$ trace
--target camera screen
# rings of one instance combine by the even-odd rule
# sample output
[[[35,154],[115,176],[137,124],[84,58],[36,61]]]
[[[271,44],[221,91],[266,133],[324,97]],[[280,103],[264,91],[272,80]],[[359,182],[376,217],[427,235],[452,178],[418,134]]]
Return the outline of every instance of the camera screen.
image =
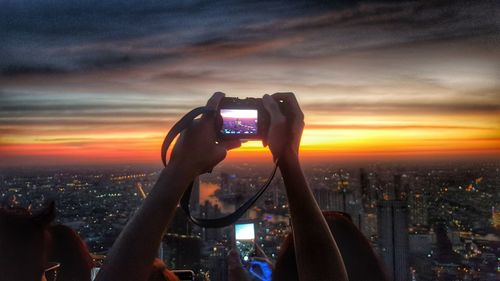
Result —
[[[255,238],[254,225],[253,223],[250,223],[246,224],[235,224],[235,236],[236,240],[251,240]]]
[[[255,109],[221,109],[220,112],[223,120],[222,133],[226,135],[258,135],[257,123],[258,125],[258,111]]]

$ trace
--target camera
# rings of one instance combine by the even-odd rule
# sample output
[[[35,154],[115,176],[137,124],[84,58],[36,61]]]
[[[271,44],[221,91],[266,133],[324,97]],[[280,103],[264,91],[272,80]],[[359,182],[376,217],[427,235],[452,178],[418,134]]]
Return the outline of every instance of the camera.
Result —
[[[219,102],[218,113],[223,121],[219,131],[219,135],[221,139],[259,140],[266,139],[269,126],[269,115],[263,105],[262,98],[249,98],[241,99],[233,97],[225,97]]]

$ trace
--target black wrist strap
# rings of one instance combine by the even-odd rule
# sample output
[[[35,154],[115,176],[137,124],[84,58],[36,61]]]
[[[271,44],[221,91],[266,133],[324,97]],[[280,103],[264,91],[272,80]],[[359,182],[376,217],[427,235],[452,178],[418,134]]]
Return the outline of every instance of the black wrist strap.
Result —
[[[208,219],[194,218],[190,212],[190,198],[193,186],[193,181],[190,185],[181,198],[180,205],[187,216],[193,223],[206,228],[218,228],[228,226],[236,222],[259,198],[265,191],[272,181],[278,168],[277,161],[270,176],[264,185],[262,185],[255,195],[250,198],[233,213],[220,218]],[[206,107],[199,107],[190,111],[177,122],[173,126],[164,139],[161,150],[161,156],[164,166],[167,166],[167,152],[170,145],[178,134],[179,135],[182,131],[190,126],[195,118],[202,114],[208,114],[213,113],[213,110]]]

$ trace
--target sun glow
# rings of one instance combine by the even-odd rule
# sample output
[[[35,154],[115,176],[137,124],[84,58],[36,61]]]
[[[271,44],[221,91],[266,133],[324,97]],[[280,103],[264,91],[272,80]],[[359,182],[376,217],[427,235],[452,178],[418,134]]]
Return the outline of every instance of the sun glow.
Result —
[[[404,127],[396,126],[392,128],[383,123],[377,127],[343,126],[335,128],[318,125],[306,126],[303,134],[300,151],[301,157],[313,159],[334,158],[368,158],[373,157],[380,159],[395,157],[432,157],[460,155],[500,155],[500,137],[498,137],[498,130],[485,128],[454,128],[418,127],[410,126]],[[40,136],[1,138],[0,153],[3,159],[30,159],[30,163],[78,163],[83,164],[98,161],[102,163],[159,163],[160,147],[164,133],[151,130],[142,130],[127,132],[91,133],[81,132],[74,134],[63,134]],[[229,161],[267,160],[271,158],[267,148],[259,140],[242,143],[242,147],[230,152],[227,157]]]

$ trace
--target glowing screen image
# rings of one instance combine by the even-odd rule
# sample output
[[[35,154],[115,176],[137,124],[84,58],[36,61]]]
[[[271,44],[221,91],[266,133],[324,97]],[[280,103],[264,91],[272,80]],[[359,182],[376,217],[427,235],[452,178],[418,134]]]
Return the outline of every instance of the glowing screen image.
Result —
[[[249,223],[247,224],[236,224],[235,227],[235,236],[236,240],[252,240],[255,238],[254,225],[253,223]]]
[[[254,109],[221,109],[220,111],[223,121],[222,133],[229,135],[237,135],[242,134],[249,135],[253,135],[257,134],[258,111]]]

